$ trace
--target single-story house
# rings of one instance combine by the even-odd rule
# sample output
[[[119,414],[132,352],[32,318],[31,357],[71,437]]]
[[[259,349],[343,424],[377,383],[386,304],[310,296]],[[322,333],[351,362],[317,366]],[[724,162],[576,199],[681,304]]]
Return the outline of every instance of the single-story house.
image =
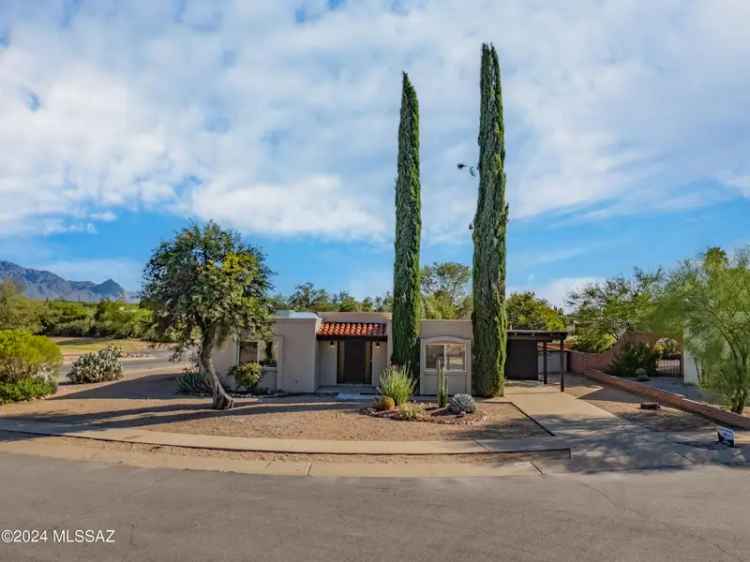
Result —
[[[272,335],[268,342],[241,336],[231,337],[214,352],[214,361],[217,371],[231,389],[233,382],[228,374],[233,365],[250,361],[258,361],[264,366],[261,386],[269,390],[296,393],[332,392],[349,389],[361,392],[373,391],[383,370],[388,366],[392,350],[391,314],[387,313],[363,312],[306,312],[282,311],[273,316]],[[449,393],[472,393],[472,326],[470,320],[421,320],[419,394],[435,395],[437,386],[437,366],[440,361],[446,368]],[[547,354],[539,355],[539,343],[564,340],[566,332],[509,330],[509,354],[505,374],[510,378],[536,380],[548,365]],[[563,351],[549,355],[558,355],[558,369]]]

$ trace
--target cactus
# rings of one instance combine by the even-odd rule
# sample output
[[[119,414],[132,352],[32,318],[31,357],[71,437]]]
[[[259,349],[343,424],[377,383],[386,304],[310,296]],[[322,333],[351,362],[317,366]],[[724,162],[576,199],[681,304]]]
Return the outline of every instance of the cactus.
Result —
[[[438,406],[442,408],[446,407],[448,403],[448,389],[447,378],[442,361],[438,361],[437,368],[437,394]]]
[[[374,409],[380,411],[389,411],[395,409],[396,404],[393,398],[389,396],[379,396],[374,400],[373,405]]]
[[[466,413],[470,414],[476,412],[476,404],[472,396],[467,394],[455,394],[450,400],[448,408],[451,413],[456,414]]]

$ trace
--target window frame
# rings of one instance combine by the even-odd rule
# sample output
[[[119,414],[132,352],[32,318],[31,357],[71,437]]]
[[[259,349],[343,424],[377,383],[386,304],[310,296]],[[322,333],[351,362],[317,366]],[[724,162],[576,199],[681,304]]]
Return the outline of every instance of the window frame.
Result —
[[[240,360],[242,356],[242,348],[243,344],[249,344],[256,343],[256,355],[255,359],[249,360],[259,363],[261,362],[261,346],[263,342],[259,340],[247,339],[242,339],[238,341],[237,350],[237,356],[236,358],[237,364],[240,364]]]
[[[437,367],[428,367],[427,362],[427,357],[428,353],[427,348],[430,346],[438,346],[442,347],[442,359],[446,374],[447,373],[466,373],[468,370],[468,346],[465,340],[452,341],[450,340],[441,340],[437,341],[427,341],[424,345],[424,356],[425,360],[424,371],[426,373],[437,373]],[[447,348],[452,345],[463,347],[463,368],[459,369],[448,369],[447,352]]]

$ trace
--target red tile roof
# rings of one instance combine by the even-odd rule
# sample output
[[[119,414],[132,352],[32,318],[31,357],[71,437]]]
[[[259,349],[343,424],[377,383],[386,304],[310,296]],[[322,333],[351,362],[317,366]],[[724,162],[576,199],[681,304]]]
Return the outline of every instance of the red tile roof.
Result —
[[[386,337],[386,324],[382,323],[356,322],[323,322],[321,325],[317,335],[324,337],[375,337],[382,338]]]

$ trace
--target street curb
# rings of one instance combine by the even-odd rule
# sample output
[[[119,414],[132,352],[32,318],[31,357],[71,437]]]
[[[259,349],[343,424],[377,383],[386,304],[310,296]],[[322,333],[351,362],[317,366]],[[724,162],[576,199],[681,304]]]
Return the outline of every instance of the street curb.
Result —
[[[34,422],[24,422],[10,419],[4,420],[0,418],[0,430],[19,433],[92,439],[96,440],[214,450],[296,454],[365,455],[407,455],[411,456],[465,454],[485,454],[539,452],[569,452],[570,448],[566,442],[557,437],[545,437],[521,439],[445,441],[338,441],[231,437],[161,432],[133,428],[127,429],[102,426],[75,426]]]
[[[163,469],[219,472],[261,476],[311,478],[378,478],[382,479],[399,478],[428,478],[523,477],[541,477],[542,473],[531,461],[516,461],[503,464],[439,463],[396,463],[392,464],[368,463],[247,460],[128,451],[83,447],[67,444],[39,444],[17,441],[13,442],[0,442],[0,454],[23,455],[149,469]]]

